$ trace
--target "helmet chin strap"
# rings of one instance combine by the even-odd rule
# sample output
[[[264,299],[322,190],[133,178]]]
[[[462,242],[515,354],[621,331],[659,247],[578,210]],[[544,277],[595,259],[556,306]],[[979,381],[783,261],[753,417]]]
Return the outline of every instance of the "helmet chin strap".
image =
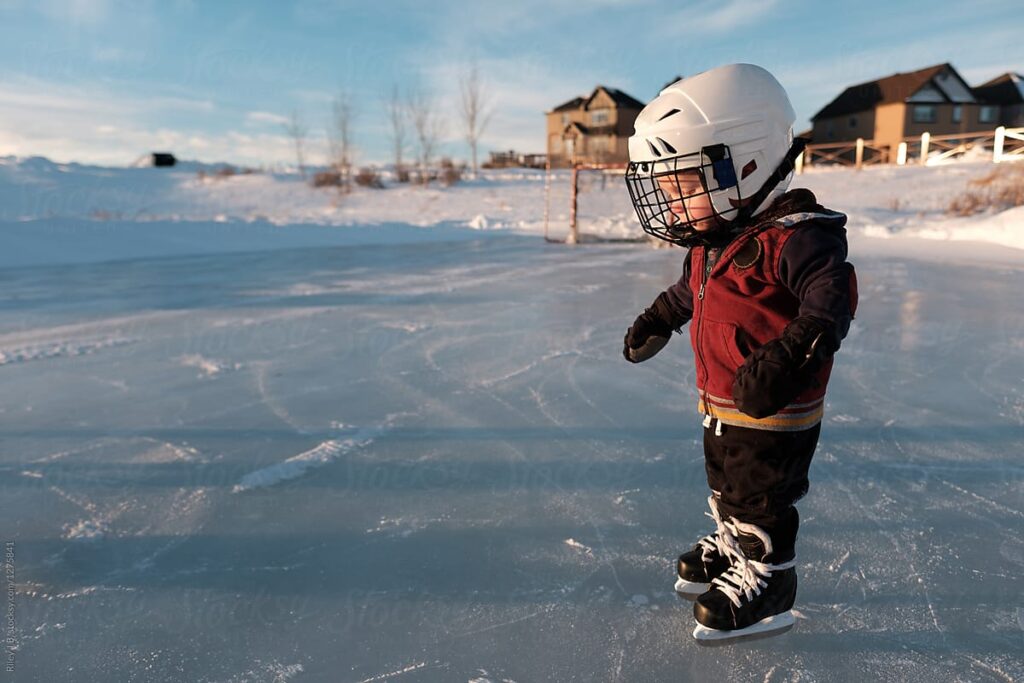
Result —
[[[709,230],[708,234],[700,235],[700,240],[705,246],[714,247],[720,247],[727,244],[745,227],[755,211],[785,177],[794,170],[795,161],[810,141],[805,138],[796,137],[780,164],[766,180],[759,190],[752,195],[743,205],[738,208],[737,214],[720,228]]]
[[[750,199],[745,205],[740,207],[738,212],[733,221],[738,224],[745,224],[751,217],[753,213],[764,201],[780,182],[794,170],[796,160],[810,141],[805,138],[797,137],[776,169],[766,180],[762,186]]]

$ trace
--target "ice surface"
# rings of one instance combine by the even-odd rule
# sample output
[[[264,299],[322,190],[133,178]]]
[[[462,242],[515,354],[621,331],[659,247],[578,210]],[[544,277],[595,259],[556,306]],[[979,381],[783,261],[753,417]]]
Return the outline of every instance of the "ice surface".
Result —
[[[17,681],[347,681],[1024,680],[1024,463],[1024,266],[965,257],[958,245],[918,252],[918,242],[854,241],[851,255],[860,275],[860,310],[837,360],[798,545],[800,585],[795,629],[777,638],[710,650],[694,643],[691,604],[673,594],[673,558],[708,530],[693,361],[684,336],[642,366],[621,360],[621,336],[636,314],[679,274],[682,252],[630,245],[567,247],[490,231],[473,239],[370,246],[329,246],[0,269],[0,413],[3,540],[15,542]]]

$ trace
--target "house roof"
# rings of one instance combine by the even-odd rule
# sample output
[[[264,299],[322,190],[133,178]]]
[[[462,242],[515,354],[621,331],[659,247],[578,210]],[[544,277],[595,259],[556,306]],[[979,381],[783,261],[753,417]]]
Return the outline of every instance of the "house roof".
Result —
[[[828,118],[870,110],[881,104],[903,102],[927,85],[931,84],[935,77],[947,70],[951,71],[962,84],[963,80],[950,63],[943,63],[915,71],[895,74],[887,77],[850,86],[812,117],[812,121],[822,118]],[[938,88],[940,94],[952,101],[948,94]]]
[[[644,104],[621,90],[601,85],[598,85],[588,99],[586,104],[589,105],[590,101],[596,96],[599,90],[604,90],[613,100],[619,107],[642,109]]]
[[[584,96],[577,97],[558,106],[553,109],[548,113],[583,109],[587,109],[590,103],[596,96],[602,90],[608,94],[618,107],[642,109],[645,105],[621,90],[598,84],[589,96],[583,97]]]
[[[551,110],[552,112],[556,112],[579,109],[581,105],[586,99],[582,97],[576,97],[571,100],[560,105]]]
[[[978,99],[985,103],[1007,105],[1018,104],[1024,102],[1024,77],[1017,73],[1009,72],[997,77],[972,89]]]
[[[616,127],[612,125],[592,126],[588,126],[579,122],[570,122],[563,130],[563,136],[570,134],[574,131],[583,136],[589,136],[612,135],[616,134]]]

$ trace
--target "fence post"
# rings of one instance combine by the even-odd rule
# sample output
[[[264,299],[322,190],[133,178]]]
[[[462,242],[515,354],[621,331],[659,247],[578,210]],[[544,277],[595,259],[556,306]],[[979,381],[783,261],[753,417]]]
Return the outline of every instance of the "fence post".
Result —
[[[863,138],[857,138],[856,143],[855,166],[858,171],[862,168],[864,149],[864,142]]]
[[[1002,158],[1005,138],[1005,126],[999,126],[995,132],[993,151],[993,163],[1000,163]]]
[[[902,166],[906,164],[907,152],[907,144],[905,141],[899,143],[897,153],[897,159],[896,161],[897,165]]]
[[[570,218],[570,233],[566,240],[566,244],[578,244],[577,214],[578,174],[578,165],[574,162],[572,166],[571,179],[571,195]]]
[[[545,198],[544,215],[544,236],[545,240],[549,240],[549,224],[550,202],[551,176],[551,155],[547,154],[545,162],[545,171],[544,194]]]
[[[803,170],[804,158],[805,151],[801,151],[795,161],[795,173],[798,175],[802,174]]]
[[[927,165],[928,152],[930,137],[930,132],[924,132],[921,137],[921,148],[920,165]]]

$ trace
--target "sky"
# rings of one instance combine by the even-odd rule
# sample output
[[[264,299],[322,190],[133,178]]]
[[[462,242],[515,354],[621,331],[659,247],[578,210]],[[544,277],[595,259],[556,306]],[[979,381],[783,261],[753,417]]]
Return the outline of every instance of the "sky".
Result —
[[[440,152],[457,159],[469,158],[459,114],[459,79],[473,63],[477,64],[493,113],[481,139],[481,150],[544,151],[544,112],[601,84],[621,89],[645,103],[677,75],[691,75],[723,63],[751,62],[769,69],[787,89],[797,113],[797,132],[809,126],[809,118],[848,85],[948,61],[974,86],[1007,71],[1024,71],[1020,0],[815,2],[811,0],[706,0],[663,2],[648,0],[349,1],[345,0],[210,2],[187,0],[0,0],[0,155],[46,156],[57,161],[126,166],[148,151],[173,151],[179,158],[262,166],[289,163],[295,156],[284,125],[294,111],[309,130],[308,157],[313,164],[325,161],[332,100],[344,91],[354,103],[353,136],[357,164],[385,163],[392,158],[384,100],[394,88],[431,97],[445,123]]]

